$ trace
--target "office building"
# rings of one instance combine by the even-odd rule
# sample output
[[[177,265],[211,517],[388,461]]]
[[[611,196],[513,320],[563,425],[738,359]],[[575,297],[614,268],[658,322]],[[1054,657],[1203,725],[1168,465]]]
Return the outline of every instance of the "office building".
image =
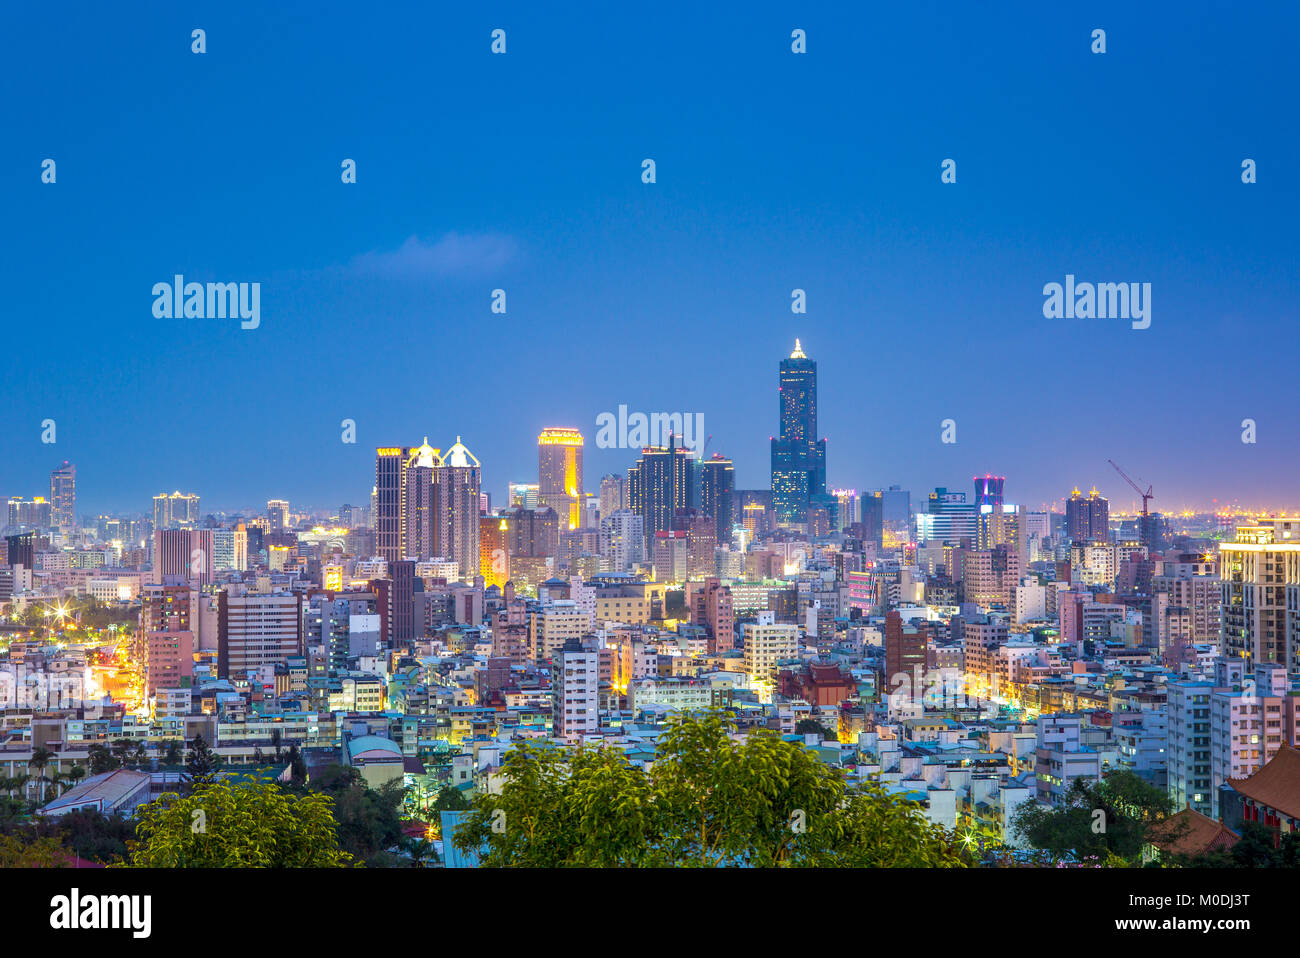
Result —
[[[779,435],[771,439],[771,486],[776,522],[781,525],[806,523],[811,497],[826,494],[826,442],[817,438],[817,364],[803,353],[800,342],[796,340],[795,348],[787,359],[781,361],[779,372]]]

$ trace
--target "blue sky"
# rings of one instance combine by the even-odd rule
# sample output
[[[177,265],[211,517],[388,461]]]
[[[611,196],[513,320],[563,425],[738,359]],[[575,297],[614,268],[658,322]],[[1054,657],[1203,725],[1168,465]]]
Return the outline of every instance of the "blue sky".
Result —
[[[464,440],[484,464],[485,486],[500,502],[508,480],[536,480],[535,436],[544,425],[576,425],[588,434],[587,481],[631,464],[629,451],[592,449],[597,414],[617,410],[702,412],[712,449],[734,457],[741,488],[768,484],[768,438],[777,428],[776,366],[798,336],[820,367],[821,426],[832,486],[969,489],[971,474],[1006,474],[1008,498],[1036,507],[1094,481],[1122,509],[1135,499],[1105,459],[1154,484],[1158,509],[1227,502],[1297,508],[1296,338],[1300,135],[1293,120],[1299,67],[1289,44],[1300,26],[1296,4],[913,4],[739,4],[703,10],[694,5],[492,5],[138,4],[130,16],[89,2],[58,13],[15,7],[3,36],[2,277],[6,293],[8,413],[0,426],[0,493],[45,494],[48,471],[64,458],[77,462],[82,511],[141,510],[164,488],[199,492],[207,509],[249,507],[275,496],[326,507],[369,494],[375,445]],[[230,320],[154,319],[150,289],[178,272],[193,280],[262,283],[262,326],[246,331]],[[1152,328],[1136,331],[1120,320],[1044,319],[1042,287],[1070,273],[1082,280],[1152,283]],[[507,55],[488,52],[494,27],[507,30]],[[489,312],[491,289],[507,290],[507,314]],[[808,54],[789,52],[793,28],[807,30]],[[794,287],[808,291],[807,315],[789,311]],[[358,161],[358,183],[339,182],[344,157]],[[190,53],[192,28],[207,30],[207,54]],[[957,160],[957,184],[940,184],[940,162]],[[940,443],[942,419],[957,420],[958,443]],[[1258,443],[1241,443],[1241,419],[1257,420]],[[1259,183],[1240,183],[1245,157],[1257,160]],[[57,444],[40,443],[42,419],[57,421]],[[357,421],[357,444],[340,442],[342,419]],[[57,183],[39,182],[44,158],[57,160]],[[1107,53],[1089,52],[1095,27],[1107,30]],[[640,182],[644,157],[657,160],[657,183]]]

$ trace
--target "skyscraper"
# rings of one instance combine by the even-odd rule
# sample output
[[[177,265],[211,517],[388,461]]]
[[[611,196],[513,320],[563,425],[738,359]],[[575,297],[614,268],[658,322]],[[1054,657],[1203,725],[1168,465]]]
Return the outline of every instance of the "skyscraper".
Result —
[[[405,469],[412,450],[407,447],[379,447],[376,453],[376,467],[374,521],[376,532],[378,554],[390,563],[397,561],[402,557],[405,545]]]
[[[780,436],[771,439],[771,486],[776,519],[781,525],[806,522],[810,498],[826,493],[825,440],[817,440],[817,365],[802,352],[800,341],[796,340],[795,348],[788,358],[780,362],[779,381]]]
[[[701,510],[714,519],[718,544],[730,544],[732,540],[732,531],[735,524],[735,479],[733,462],[720,454],[715,454],[709,459],[704,461],[701,468]]]
[[[176,491],[170,494],[161,494],[153,497],[154,511],[154,529],[183,528],[193,528],[199,522],[199,496]]]
[[[421,445],[411,450],[404,469],[403,523],[403,556],[418,559],[439,557],[437,532],[438,496],[437,470],[442,462],[440,451],[430,446],[426,437]]]
[[[1108,512],[1108,500],[1101,496],[1095,487],[1086,497],[1075,487],[1066,503],[1066,535],[1073,542],[1097,541],[1104,542],[1109,541]]]
[[[76,467],[66,460],[50,474],[50,498],[52,505],[52,522],[55,528],[65,532],[74,529],[76,525],[75,513],[76,501]]]
[[[1003,502],[1004,477],[998,476],[986,475],[982,477],[973,477],[975,488],[975,504],[977,508],[986,505],[993,507],[993,511],[998,511]]]
[[[458,437],[456,442],[446,453],[437,469],[438,535],[437,550],[441,557],[458,562],[462,579],[472,582],[478,570],[480,561],[479,531],[481,478],[481,465]]]
[[[583,436],[577,428],[557,427],[546,427],[538,437],[538,499],[541,504],[554,508],[560,519],[563,530],[570,531],[582,528],[583,470]]]
[[[602,518],[611,515],[615,512],[626,507],[625,483],[623,477],[616,475],[610,474],[602,477],[599,488],[599,511]]]
[[[267,516],[270,527],[270,531],[275,532],[283,531],[288,527],[289,501],[281,499],[273,499],[267,501]]]
[[[658,532],[671,531],[673,517],[677,509],[694,505],[694,497],[691,493],[691,457],[688,449],[675,445],[675,438],[670,434],[668,447],[648,446],[643,448],[641,457],[628,473],[628,489],[631,508],[645,519],[645,538],[650,542]]]

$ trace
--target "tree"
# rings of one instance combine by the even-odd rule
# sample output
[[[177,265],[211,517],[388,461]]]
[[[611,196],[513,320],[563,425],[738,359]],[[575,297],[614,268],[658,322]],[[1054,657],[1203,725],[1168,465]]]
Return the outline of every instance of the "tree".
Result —
[[[329,796],[332,800],[340,847],[355,858],[372,865],[387,863],[392,857],[386,855],[387,850],[400,845],[403,839],[401,812],[403,790],[399,780],[377,789],[370,788],[355,768],[332,764],[322,770],[308,786],[308,792]]]
[[[185,760],[180,741],[171,738],[167,743],[162,760],[162,764],[172,766],[180,765]]]
[[[827,740],[836,741],[838,738],[837,734],[828,729],[815,719],[807,718],[798,721],[795,726],[795,733],[799,735],[816,734]]]
[[[820,761],[814,753],[767,730],[756,730],[740,743],[733,738],[735,723],[720,710],[675,716],[660,740],[658,754],[650,770],[631,764],[619,750],[578,748],[566,755],[553,743],[522,742],[505,759],[501,793],[479,795],[457,831],[455,845],[465,851],[478,851],[485,866],[583,867],[886,865],[968,865],[972,862],[950,834],[928,823],[918,805],[888,795],[874,786],[851,789],[840,771]]]
[[[89,754],[91,773],[97,775],[121,767],[121,763],[115,758],[109,748],[101,743],[93,743],[89,749]]]
[[[1192,856],[1170,856],[1167,864],[1177,867],[1216,868],[1294,868],[1300,866],[1300,833],[1292,832],[1280,835],[1268,827],[1257,822],[1243,822],[1240,831],[1240,839],[1228,850],[1219,849]]]
[[[445,785],[439,792],[432,806],[433,812],[467,810],[471,808],[471,804],[460,789]]]
[[[39,803],[44,804],[46,779],[45,770],[51,760],[55,758],[55,753],[45,747],[38,747],[34,749],[28,766],[37,770],[37,779],[39,783]]]
[[[33,838],[13,835],[0,835],[0,868],[60,868],[69,866],[68,854],[56,839],[45,837]]]
[[[412,868],[424,868],[429,860],[436,861],[438,860],[435,848],[431,842],[423,838],[408,838],[403,841],[402,846],[409,856]]]
[[[1155,787],[1127,769],[1111,773],[1101,780],[1092,782],[1079,778],[1073,781],[1061,805],[1049,808],[1030,801],[1021,806],[1012,818],[1012,828],[1032,846],[1048,853],[1053,858],[1073,857],[1111,863],[1116,859],[1131,863],[1138,863],[1151,826],[1167,818],[1172,810],[1172,802],[1165,790]]]
[[[196,785],[214,783],[219,777],[219,770],[224,761],[221,756],[214,752],[207,744],[201,735],[196,735],[186,758],[186,770],[190,776],[191,782]]]
[[[178,867],[345,867],[353,862],[338,846],[337,825],[331,810],[332,802],[326,795],[293,795],[267,780],[202,783],[186,798],[167,792],[156,801],[140,807],[137,813],[136,841],[129,847],[131,867],[173,868]]]

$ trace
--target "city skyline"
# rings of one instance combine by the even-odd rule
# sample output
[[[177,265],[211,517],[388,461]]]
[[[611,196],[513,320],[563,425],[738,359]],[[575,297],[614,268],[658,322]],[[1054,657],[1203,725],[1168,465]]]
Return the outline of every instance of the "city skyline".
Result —
[[[534,449],[544,455],[548,446],[541,441],[548,436],[547,443],[568,443],[571,450],[575,430],[580,441],[578,445],[577,476],[583,495],[593,497],[598,494],[600,478],[610,474],[625,478],[641,454],[641,446],[634,449],[602,449],[586,440],[598,431],[593,427],[585,430],[581,427],[547,425],[533,438]],[[1011,475],[1012,489],[1007,500],[1028,509],[1066,513],[1072,489],[1091,488],[1113,503],[1115,515],[1130,516],[1140,514],[1141,497],[1123,490],[1129,488],[1121,476],[1107,482],[1104,476],[1091,483],[1074,482],[1053,499],[1034,502],[1016,495],[1015,475]],[[883,490],[895,485],[912,493],[914,504],[919,504],[930,490],[943,487],[965,492],[970,502],[977,500],[980,477],[978,472],[970,477],[976,488],[970,490],[952,480],[947,486],[940,480],[912,487],[896,481],[857,483],[823,481],[823,491],[834,488],[850,488],[860,490]],[[792,354],[779,360],[782,382],[791,363],[811,372],[811,414],[804,411],[787,413],[782,405],[778,425],[783,430],[788,418],[796,419],[810,414],[811,428],[815,429],[817,414],[817,361],[803,353],[801,340],[796,338]],[[301,500],[294,493],[281,490],[274,495],[284,495],[299,513],[338,509],[339,505],[367,506],[370,495],[336,496],[334,503],[318,503]],[[502,480],[495,476],[482,484],[482,490],[490,495],[494,509],[507,507],[509,500],[508,487],[513,483],[532,481],[539,476],[525,474],[514,478]],[[1169,515],[1210,513],[1234,508],[1233,502],[1196,503],[1193,507],[1185,504],[1171,508],[1162,504],[1158,493],[1153,499],[1152,511]],[[259,502],[233,505],[219,503],[202,510],[202,514],[222,514],[261,513],[273,497],[269,495]],[[777,436],[769,437],[770,449],[767,480],[753,483],[736,481],[736,489],[770,489],[776,462]],[[583,462],[608,460],[616,456],[624,458],[627,463],[621,468],[602,469],[598,472],[585,470],[589,481],[583,482]],[[1294,508],[1287,505],[1237,504],[1243,512],[1289,514]],[[102,514],[147,514],[146,510],[126,508],[85,510],[84,499],[78,496],[79,515]],[[835,474],[834,462],[823,450],[821,464],[831,476]],[[380,447],[360,447],[369,456],[373,456],[372,448],[406,449],[407,453],[416,451],[418,447]],[[185,493],[210,502],[209,495],[201,490],[185,489]],[[730,456],[725,442],[713,444],[714,453]],[[429,446],[427,434],[421,447],[429,452],[438,452]],[[56,474],[70,463],[65,460],[50,473]],[[370,474],[374,478],[374,459],[369,458]],[[11,492],[10,497],[26,497],[27,493]],[[488,467],[487,471],[490,476],[497,471]],[[541,462],[537,464],[533,469],[540,472]],[[709,433],[709,443],[717,438]],[[1006,479],[1005,470],[997,478]],[[573,507],[575,517],[578,509],[576,503]],[[169,495],[165,491],[155,495]],[[1131,503],[1127,496],[1134,495]],[[1113,462],[1107,468],[1114,469]]]
[[[354,500],[368,488],[369,449],[430,434],[462,434],[484,463],[494,500],[532,469],[535,436],[557,422],[593,434],[597,415],[619,408],[691,410],[736,465],[738,488],[763,488],[772,432],[770,363],[798,337],[819,363],[829,486],[929,488],[993,470],[1009,477],[1009,497],[1033,507],[1093,484],[1126,503],[1108,457],[1152,485],[1165,512],[1235,499],[1251,507],[1296,508],[1289,479],[1300,423],[1286,412],[1294,390],[1283,343],[1296,323],[1294,195],[1286,165],[1300,150],[1267,91],[1286,88],[1287,45],[1300,13],[1260,8],[1170,21],[1160,11],[1099,8],[1111,42],[1104,57],[1089,52],[1092,19],[1060,9],[806,12],[759,5],[742,24],[714,10],[645,25],[617,11],[567,19],[517,5],[496,11],[512,37],[507,56],[488,52],[491,23],[472,11],[409,11],[400,37],[376,14],[308,22],[204,10],[207,53],[189,52],[193,13],[158,4],[116,43],[112,12],[93,9],[68,29],[20,9],[7,52],[18,80],[0,173],[12,186],[4,254],[13,323],[10,413],[0,425],[0,490],[30,496],[60,460],[79,464],[79,498],[91,511],[138,510],[162,489],[197,489],[213,507],[240,508],[277,495],[315,504]],[[1107,319],[1044,318],[1043,287],[1066,278],[1151,284],[1149,329]],[[155,317],[151,287],[179,275],[201,282],[260,283],[260,323]],[[588,475],[625,471],[634,456],[589,448]],[[466,378],[456,388],[425,391],[432,360]],[[186,161],[153,161],[147,148],[164,128]],[[809,54],[790,55],[794,25],[808,32]],[[40,182],[43,158],[58,161],[57,183]],[[1241,182],[1243,157],[1258,163],[1258,182]],[[1243,419],[1259,424],[1256,444],[1240,442]],[[356,160],[356,183],[339,182],[342,160]],[[957,443],[940,443],[943,420],[957,421]],[[643,158],[657,161],[656,183],[641,182]],[[356,423],[356,445],[339,442],[344,419]],[[507,313],[492,313],[493,289],[508,293]],[[804,290],[807,313],[791,313],[793,290]],[[57,443],[41,443],[44,421],[57,423]],[[956,183],[940,180],[946,158],[956,161]],[[1209,53],[1232,70],[1200,69]],[[158,468],[156,449],[183,450]],[[640,36],[615,54],[611,37]]]

